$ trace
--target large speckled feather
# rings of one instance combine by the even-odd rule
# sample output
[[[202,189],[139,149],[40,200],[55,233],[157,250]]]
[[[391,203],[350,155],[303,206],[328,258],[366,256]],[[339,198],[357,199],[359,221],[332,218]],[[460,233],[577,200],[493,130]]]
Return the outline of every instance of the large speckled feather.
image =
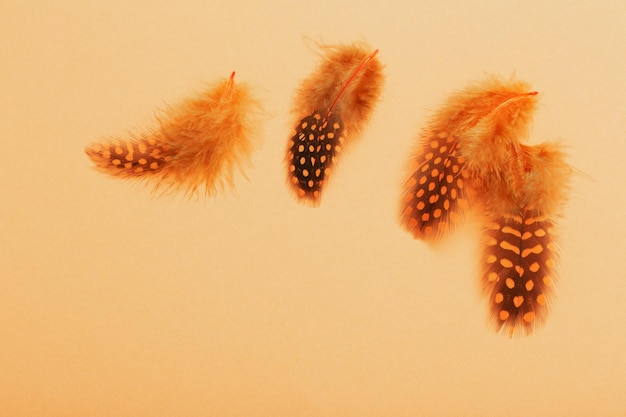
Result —
[[[492,321],[497,329],[511,336],[530,334],[537,325],[544,323],[556,276],[556,224],[566,200],[572,171],[559,144],[549,143],[532,146],[523,144],[535,106],[537,92],[531,90],[524,82],[508,81],[493,77],[452,95],[441,109],[435,113],[419,138],[416,152],[411,160],[410,175],[404,186],[400,213],[402,224],[414,237],[430,241],[437,240],[459,223],[465,215],[473,214],[483,225],[481,268],[482,288],[489,298]]]

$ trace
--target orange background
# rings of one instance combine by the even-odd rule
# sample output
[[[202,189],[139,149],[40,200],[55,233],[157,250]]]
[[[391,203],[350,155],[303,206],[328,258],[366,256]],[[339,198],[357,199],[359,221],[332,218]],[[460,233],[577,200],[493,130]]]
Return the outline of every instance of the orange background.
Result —
[[[253,2],[77,1],[4,1],[0,7],[0,237],[0,416],[523,416],[623,416],[626,412],[625,211],[626,97],[626,5],[622,0],[571,2],[463,2],[284,1]],[[540,92],[530,143],[561,138],[569,147],[570,161],[577,169],[570,201],[561,224],[561,280],[547,325],[528,338],[513,340],[494,334],[486,325],[487,305],[480,295],[477,276],[477,238],[470,226],[436,249],[414,240],[399,227],[395,216],[406,162],[419,129],[450,92],[492,73],[524,79]],[[140,185],[108,178],[95,172],[82,149],[93,140],[151,126],[155,110],[189,96],[236,69],[238,82],[248,82],[265,105],[264,146],[252,156],[253,168],[237,178],[235,190],[207,200],[170,196],[157,198]],[[298,205],[287,191],[282,158],[291,129],[290,105],[297,85],[317,64],[317,52],[306,38],[329,43],[365,40],[376,49],[388,75],[382,98],[359,143],[347,150],[317,210]]]

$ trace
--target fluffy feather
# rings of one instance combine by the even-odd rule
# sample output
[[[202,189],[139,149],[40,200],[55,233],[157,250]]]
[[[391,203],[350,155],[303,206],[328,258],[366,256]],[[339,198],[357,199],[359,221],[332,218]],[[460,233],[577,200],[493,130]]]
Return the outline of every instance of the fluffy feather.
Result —
[[[288,171],[288,183],[300,201],[314,205],[319,204],[322,187],[327,180],[333,167],[337,162],[337,156],[348,143],[358,137],[369,118],[375,104],[379,98],[383,83],[382,65],[376,57],[377,50],[372,53],[370,48],[362,44],[350,44],[352,45],[322,46],[322,63],[307,79],[303,80],[297,92],[293,109],[296,118],[295,131],[288,144],[286,159]]]
[[[401,219],[404,226],[414,237],[429,240],[439,239],[466,214],[473,213],[483,224],[481,274],[484,292],[489,296],[492,321],[498,330],[511,336],[530,334],[536,325],[544,322],[556,275],[555,267],[557,258],[555,225],[566,201],[572,171],[559,144],[549,143],[532,146],[523,144],[535,106],[536,94],[524,82],[506,82],[497,78],[491,78],[451,96],[441,110],[435,114],[421,136],[416,153],[411,163],[411,174],[404,188],[401,207]]]
[[[139,134],[132,134],[126,139],[109,139],[89,145],[85,151],[100,171],[116,177],[148,181],[153,184],[155,190],[181,190],[189,195],[195,194],[203,185],[208,195],[214,194],[219,186],[232,185],[234,171],[241,168],[257,145],[258,122],[256,116],[260,107],[245,84],[235,84],[234,71],[230,78],[222,80],[212,85],[204,92],[162,112],[155,129]]]

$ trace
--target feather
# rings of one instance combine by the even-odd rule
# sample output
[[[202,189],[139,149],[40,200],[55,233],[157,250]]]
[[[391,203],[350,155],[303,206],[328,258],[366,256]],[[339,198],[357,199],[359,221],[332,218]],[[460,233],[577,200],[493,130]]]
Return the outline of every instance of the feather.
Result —
[[[322,47],[323,57],[321,64],[309,77],[302,82],[296,95],[293,111],[298,121],[295,125],[295,131],[288,143],[286,161],[288,172],[288,182],[299,201],[313,205],[319,204],[323,185],[327,182],[331,172],[337,164],[337,158],[347,144],[357,138],[370,116],[374,106],[379,98],[383,83],[382,66],[376,57],[378,50],[371,52],[367,45],[353,44],[351,45],[329,46]]]
[[[440,111],[436,112],[422,133],[414,156],[411,160],[411,174],[405,184],[401,201],[400,218],[405,229],[415,237],[429,241],[437,240],[469,214],[481,221],[483,232],[481,262],[482,289],[489,298],[492,322],[498,330],[510,336],[527,335],[545,320],[557,275],[556,223],[561,216],[567,197],[572,169],[565,161],[565,155],[558,143],[548,143],[532,146],[523,144],[535,106],[537,93],[521,82],[490,78],[482,83],[473,85],[451,96]]]
[[[255,116],[259,109],[259,104],[251,95],[247,85],[234,83],[234,71],[231,76],[212,85],[203,93],[195,97],[187,99],[178,105],[163,111],[155,129],[122,139],[113,138],[91,144],[85,150],[99,171],[115,177],[151,182],[155,191],[181,190],[188,195],[195,195],[203,185],[207,194],[211,195],[226,184],[232,186],[235,169],[243,170],[243,164],[249,161],[250,154],[257,146],[257,121]]]

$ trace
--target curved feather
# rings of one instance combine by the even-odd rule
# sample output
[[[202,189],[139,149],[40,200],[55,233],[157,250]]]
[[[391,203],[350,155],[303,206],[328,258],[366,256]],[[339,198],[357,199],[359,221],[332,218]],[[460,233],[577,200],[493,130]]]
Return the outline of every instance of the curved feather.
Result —
[[[111,176],[149,182],[157,191],[181,190],[189,195],[195,194],[203,187],[208,195],[214,194],[218,188],[226,184],[232,185],[235,170],[241,170],[258,144],[258,118],[259,104],[252,96],[247,85],[234,83],[234,71],[230,78],[222,80],[212,85],[204,92],[162,112],[155,129],[138,134],[132,134],[126,139],[106,139],[89,146],[84,150],[100,171]]]

